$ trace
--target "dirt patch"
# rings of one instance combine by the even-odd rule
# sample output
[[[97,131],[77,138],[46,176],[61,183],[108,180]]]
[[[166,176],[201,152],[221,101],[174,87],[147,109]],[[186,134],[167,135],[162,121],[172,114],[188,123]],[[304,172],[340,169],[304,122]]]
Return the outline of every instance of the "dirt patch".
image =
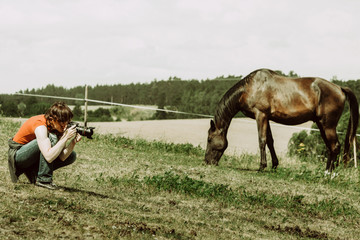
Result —
[[[113,229],[118,229],[119,233],[119,236],[124,237],[131,237],[133,232],[148,234],[153,235],[151,236],[163,235],[171,237],[171,238],[180,239],[184,238],[183,234],[176,233],[175,229],[166,229],[165,227],[153,226],[149,226],[148,224],[141,222],[138,223],[126,221],[127,222],[121,222],[116,225],[113,226]],[[193,235],[193,231],[189,233],[191,234],[189,235]],[[196,232],[195,235],[196,237]]]
[[[298,226],[288,226],[282,227],[279,225],[277,226],[265,226],[265,228],[270,230],[279,232],[292,235],[298,236],[303,238],[320,239],[328,239],[328,237],[327,233],[324,233],[307,228],[304,230],[303,230]]]

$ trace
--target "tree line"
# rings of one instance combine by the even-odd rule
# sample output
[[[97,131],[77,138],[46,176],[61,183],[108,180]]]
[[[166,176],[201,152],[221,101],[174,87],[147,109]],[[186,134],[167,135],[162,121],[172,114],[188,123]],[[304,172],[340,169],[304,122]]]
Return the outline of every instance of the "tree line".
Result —
[[[171,77],[167,80],[155,80],[150,83],[133,83],[125,85],[120,84],[112,85],[104,85],[88,86],[88,99],[125,104],[152,105],[162,109],[176,110],[193,113],[206,114],[213,114],[216,104],[224,93],[234,84],[241,79],[241,76],[232,76],[224,77],[223,76],[210,80],[182,80],[176,77]],[[3,95],[0,95],[0,112],[2,116],[21,117],[26,117],[37,114],[43,113],[55,100],[51,98],[43,98],[31,96],[11,95]],[[79,86],[68,89],[64,87],[50,84],[43,88],[19,91],[19,93],[42,95],[59,96],[84,99],[85,91],[85,86]],[[174,113],[157,112],[154,117],[158,119],[165,118],[187,118],[192,116],[174,114]],[[84,105],[83,101],[65,100],[68,105]],[[89,105],[94,104],[89,101]]]
[[[152,105],[162,109],[175,110],[185,112],[209,115],[213,115],[216,107],[219,101],[226,91],[243,77],[230,75],[226,77],[222,76],[213,79],[199,80],[185,80],[175,77],[171,77],[166,80],[155,80],[149,83],[133,83],[125,85],[120,84],[112,85],[104,85],[88,86],[88,99],[126,104]],[[55,100],[51,98],[45,98],[2,94],[0,97],[0,113],[2,116],[15,117],[28,117],[34,115],[43,113]],[[51,84],[39,89],[28,89],[19,91],[19,93],[56,96],[76,98],[83,99],[85,94],[85,86],[79,86],[68,89],[62,86],[56,86]],[[345,86],[349,87],[353,90],[360,102],[360,80],[341,81],[334,78],[331,81],[341,86]],[[186,118],[193,118],[195,116],[162,112],[159,111],[154,114],[153,119]],[[83,101],[65,100],[67,104],[77,106],[74,110],[75,116],[80,116],[82,113],[79,106],[84,104]],[[104,109],[89,114],[102,116],[103,121],[105,115],[111,121],[110,110]],[[276,71],[285,76],[297,77],[298,76],[293,70],[286,74],[280,71]]]

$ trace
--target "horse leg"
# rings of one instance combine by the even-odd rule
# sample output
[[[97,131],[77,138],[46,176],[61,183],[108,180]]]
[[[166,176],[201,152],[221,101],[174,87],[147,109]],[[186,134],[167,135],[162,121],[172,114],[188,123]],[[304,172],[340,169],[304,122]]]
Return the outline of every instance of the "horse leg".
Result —
[[[326,167],[326,171],[327,171],[331,172],[335,167],[335,162],[337,161],[337,157],[340,152],[340,145],[336,131],[336,127],[327,128],[323,126],[324,125],[319,122],[317,124],[320,130],[321,134],[322,137],[327,147],[329,152]]]
[[[269,122],[266,124],[268,125],[267,132],[267,145],[270,151],[272,160],[272,168],[275,169],[276,169],[279,163],[278,160],[274,147],[274,141],[271,130]]]
[[[336,129],[326,129],[325,132],[325,134],[328,139],[330,143],[330,148],[329,159],[327,163],[327,170],[331,171],[330,172],[335,169],[335,164],[337,161],[337,157],[340,152],[340,144],[338,140],[338,135],[337,137]]]
[[[258,115],[257,113],[256,119],[258,131],[258,135],[260,152],[260,158],[261,156],[260,165],[259,171],[260,171],[264,170],[267,166],[266,153],[266,148],[265,150],[267,139],[267,135],[268,121],[266,118],[265,114],[261,113],[259,113]]]

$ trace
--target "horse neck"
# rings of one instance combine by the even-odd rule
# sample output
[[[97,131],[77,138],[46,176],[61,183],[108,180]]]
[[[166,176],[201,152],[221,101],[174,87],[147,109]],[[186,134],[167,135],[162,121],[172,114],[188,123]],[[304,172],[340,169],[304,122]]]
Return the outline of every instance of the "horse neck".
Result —
[[[227,131],[233,118],[241,109],[239,101],[240,96],[241,98],[242,91],[239,89],[230,89],[223,97],[218,104],[215,116],[215,123],[217,127],[223,129]]]

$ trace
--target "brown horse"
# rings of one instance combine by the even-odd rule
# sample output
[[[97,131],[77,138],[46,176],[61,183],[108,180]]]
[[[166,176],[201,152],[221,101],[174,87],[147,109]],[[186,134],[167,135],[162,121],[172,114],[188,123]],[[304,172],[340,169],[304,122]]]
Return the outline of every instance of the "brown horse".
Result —
[[[232,119],[239,111],[243,112],[246,116],[256,120],[258,131],[258,137],[261,157],[260,170],[263,170],[267,165],[265,147],[267,145],[270,151],[272,162],[272,168],[276,169],[278,162],[273,143],[274,143],[269,123],[270,120],[279,123],[289,125],[294,125],[306,122],[311,120],[316,123],[320,131],[329,153],[326,170],[331,171],[334,169],[336,160],[340,150],[340,146],[336,130],[337,125],[344,108],[346,98],[350,106],[350,118],[345,141],[344,152],[344,162],[348,163],[350,144],[355,138],[359,115],[358,104],[357,100],[353,92],[348,88],[338,86],[330,82],[320,78],[291,78],[282,76],[271,70],[265,69],[261,69],[253,72],[237,83],[227,91],[218,104],[214,120],[211,120],[205,157],[205,163],[217,165],[228,144],[227,139],[227,132]]]

